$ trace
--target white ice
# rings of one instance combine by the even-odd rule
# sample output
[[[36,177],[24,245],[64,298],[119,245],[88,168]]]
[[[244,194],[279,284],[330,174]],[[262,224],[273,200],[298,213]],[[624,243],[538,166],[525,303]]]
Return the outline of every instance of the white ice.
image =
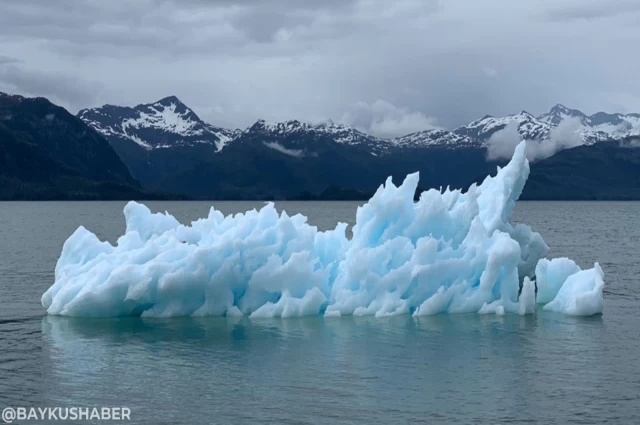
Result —
[[[598,263],[595,263],[594,268],[587,270],[579,271],[568,276],[561,285],[552,301],[544,305],[544,310],[557,312],[577,316],[588,316],[601,313],[603,309],[603,302],[604,274]]]
[[[413,202],[419,174],[410,174],[398,188],[389,179],[364,206],[358,208],[352,239],[346,237],[346,224],[339,223],[334,230],[321,232],[306,222],[306,216],[278,213],[273,204],[240,214],[226,216],[212,208],[208,217],[183,226],[169,214],[152,214],[146,206],[131,201],[125,208],[126,230],[114,246],[100,240],[82,226],[66,241],[56,267],[54,283],[41,298],[48,314],[87,317],[139,315],[160,317],[222,315],[243,315],[265,317],[370,315],[387,316],[403,314],[428,315],[443,313],[534,314],[536,301],[545,309],[574,315],[602,313],[602,272],[599,267],[583,272],[568,259],[547,261],[548,248],[541,236],[524,224],[510,225],[509,219],[529,173],[524,143],[518,146],[510,163],[479,186],[472,186],[466,193],[456,190],[422,192],[419,202]],[[536,275],[538,288],[537,300],[532,279]]]

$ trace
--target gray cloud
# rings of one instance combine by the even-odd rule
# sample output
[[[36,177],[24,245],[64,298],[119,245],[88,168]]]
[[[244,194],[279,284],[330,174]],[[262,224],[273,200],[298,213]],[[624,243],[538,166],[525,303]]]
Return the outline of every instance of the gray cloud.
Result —
[[[450,129],[486,114],[501,115],[524,109],[539,114],[558,102],[592,113],[601,110],[640,111],[640,82],[633,71],[640,66],[640,58],[633,54],[640,42],[640,31],[632,23],[637,1],[625,0],[598,2],[591,0],[488,0],[481,3],[468,0],[250,0],[136,0],[3,0],[0,22],[0,52],[15,62],[1,64],[0,86],[31,95],[54,96],[72,110],[108,103],[135,105],[175,93],[205,119],[217,125],[244,127],[261,118],[271,121],[294,119],[313,122],[327,119],[346,120],[383,136],[436,124]],[[375,105],[389,105],[385,113],[375,109]]]
[[[577,20],[592,20],[608,18],[630,13],[640,12],[640,3],[635,0],[609,0],[607,1],[585,0],[580,1],[566,2],[560,2],[560,5],[549,8],[545,13],[546,17],[552,20],[564,21]]]
[[[6,56],[0,55],[0,66],[3,65],[18,63],[19,61],[18,59]]]
[[[301,150],[293,149],[289,149],[276,142],[264,142],[264,145],[268,147],[284,154],[287,155],[295,157],[303,157],[305,153]]]
[[[543,140],[526,140],[527,154],[527,158],[533,162],[550,157],[562,150],[578,146],[582,144],[580,135],[581,123],[579,118],[568,118],[559,125],[551,130],[548,138]],[[519,125],[516,121],[512,121],[503,129],[492,135],[488,142],[487,156],[489,160],[502,159],[508,159],[512,156],[516,146],[522,141],[519,131]]]
[[[620,145],[622,147],[632,148],[637,149],[635,148],[640,148],[640,139],[632,139],[632,140],[624,142],[621,142]]]
[[[29,96],[42,96],[47,97],[53,102],[65,107],[80,104],[86,104],[94,102],[102,88],[102,84],[98,82],[93,82],[68,75],[62,75],[19,67],[12,62],[0,62],[0,89],[6,92],[23,94]]]
[[[356,128],[366,133],[385,138],[391,138],[400,136],[427,129],[437,128],[436,119],[416,111],[411,111],[404,108],[399,108],[389,103],[382,100],[377,100],[370,104],[361,101],[352,106],[342,117],[341,122],[345,124]]]

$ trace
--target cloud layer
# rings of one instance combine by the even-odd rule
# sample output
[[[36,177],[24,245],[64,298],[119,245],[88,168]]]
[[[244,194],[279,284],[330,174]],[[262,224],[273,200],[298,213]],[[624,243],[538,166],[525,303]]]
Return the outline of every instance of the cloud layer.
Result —
[[[640,5],[634,0],[573,0],[489,0],[482,2],[467,0],[302,0],[135,0],[4,0],[0,17],[0,90],[50,97],[72,110],[109,103],[133,105],[176,94],[208,121],[221,126],[244,127],[261,118],[271,121],[291,119],[313,122],[329,119],[351,123],[384,138],[437,125],[452,128],[487,114],[502,115],[523,109],[538,113],[558,102],[590,112],[601,110],[627,112],[640,111],[640,82],[634,70],[640,68],[640,57],[634,53],[640,43]]]
[[[551,129],[548,138],[541,140],[526,140],[527,150],[527,159],[533,162],[550,157],[562,150],[578,146],[582,144],[580,132],[582,126],[579,118],[567,118],[556,127]],[[488,142],[487,156],[489,160],[504,159],[511,159],[516,147],[522,140],[519,130],[519,124],[515,121],[511,121],[505,128],[492,135]]]
[[[265,146],[280,152],[287,155],[295,157],[303,157],[305,153],[301,150],[293,149],[289,149],[276,142],[264,142]]]
[[[379,99],[370,104],[361,101],[351,106],[341,119],[342,123],[351,126],[369,134],[385,138],[391,138],[400,136],[427,129],[437,128],[435,119],[417,111],[411,111],[405,108],[400,108],[395,106],[388,102]]]

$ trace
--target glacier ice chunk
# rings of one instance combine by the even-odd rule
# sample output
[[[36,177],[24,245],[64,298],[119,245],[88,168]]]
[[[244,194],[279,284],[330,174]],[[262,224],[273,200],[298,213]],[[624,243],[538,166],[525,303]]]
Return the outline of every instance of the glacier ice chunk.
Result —
[[[603,309],[603,302],[604,274],[598,263],[591,269],[579,271],[569,276],[562,285],[554,299],[543,307],[544,310],[562,313],[575,316],[589,316],[602,313]]]
[[[549,249],[540,235],[524,224],[513,225],[508,221],[530,173],[524,144],[518,146],[510,163],[468,190],[427,190],[416,203],[413,198],[420,177],[410,173],[399,187],[388,179],[365,205],[358,208],[352,239],[346,238],[346,224],[340,223],[333,230],[319,231],[304,216],[279,213],[271,202],[258,210],[226,216],[212,208],[207,217],[184,226],[168,213],[153,213],[144,205],[131,202],[124,209],[126,230],[115,245],[103,241],[81,226],[66,240],[56,267],[54,283],[41,297],[48,314],[85,317],[138,316],[168,317],[179,316],[236,316],[265,317],[374,315],[380,317],[404,314],[429,315],[442,313],[527,314],[535,312],[535,287],[531,279],[536,275],[539,289],[538,302],[544,301],[546,309],[571,314],[594,314],[602,311],[602,275],[595,271],[580,272],[564,261],[544,259]]]
[[[557,258],[549,260],[543,258],[538,263],[535,270],[536,281],[538,290],[537,299],[537,303],[546,304],[550,302],[555,298],[568,277],[580,271],[580,268],[574,261],[567,258]]]

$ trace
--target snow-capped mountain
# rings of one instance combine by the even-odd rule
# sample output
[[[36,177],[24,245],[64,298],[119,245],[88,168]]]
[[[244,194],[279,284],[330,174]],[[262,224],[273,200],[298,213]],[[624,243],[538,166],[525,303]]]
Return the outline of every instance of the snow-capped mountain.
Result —
[[[540,115],[537,119],[548,124],[553,127],[555,127],[559,125],[563,122],[568,119],[577,119],[584,123],[588,117],[585,114],[578,110],[568,108],[561,104],[557,104],[547,113]]]
[[[101,107],[81,110],[78,114],[79,118],[109,139],[117,138],[129,140],[148,150],[184,146],[192,146],[198,144],[212,145],[218,151],[222,150],[240,131],[215,127],[201,120],[194,111],[189,108],[175,96],[169,96],[151,104],[142,104],[132,108],[112,105],[105,105]]]
[[[505,129],[508,123],[517,122],[520,135],[523,140],[543,140],[558,137],[560,133],[565,137],[567,132],[558,133],[554,134],[552,130],[563,125],[573,128],[569,133],[574,133],[579,137],[583,144],[588,145],[603,141],[620,140],[631,137],[640,137],[640,114],[612,114],[601,112],[589,116],[576,109],[571,109],[559,104],[552,107],[550,111],[537,117],[525,111],[503,117],[494,117],[489,115],[456,129],[453,133],[471,138],[481,145],[486,146],[490,138],[499,131]],[[444,144],[445,139],[441,139]]]
[[[263,120],[260,120],[253,125],[246,129],[243,134],[252,133],[270,137],[291,138],[291,144],[303,146],[311,140],[329,140],[339,144],[354,146],[360,146],[368,148],[375,154],[382,154],[387,153],[397,148],[406,149],[416,149],[430,147],[441,147],[452,149],[466,147],[479,147],[480,145],[476,139],[448,131],[444,129],[429,129],[390,139],[381,138],[369,135],[351,127],[330,121],[315,125],[304,123],[294,120],[277,123],[268,123]]]
[[[274,143],[289,149],[306,150],[313,149],[324,143],[334,143],[338,145],[364,148],[374,155],[384,154],[395,145],[391,140],[379,138],[366,134],[351,127],[329,121],[318,124],[303,123],[297,120],[274,123],[269,123],[263,120],[259,120],[242,132],[237,140],[250,140],[261,139],[270,146],[279,149]]]
[[[409,148],[419,148],[432,146],[435,147],[444,147],[453,149],[467,147],[478,147],[480,145],[476,139],[464,135],[460,135],[443,129],[429,129],[409,134],[389,141],[396,147]]]
[[[263,120],[258,120],[255,124],[246,129],[244,133],[254,132],[255,133],[284,136],[301,135],[308,135],[318,137],[331,137],[336,143],[350,145],[357,145],[366,144],[375,141],[385,144],[389,143],[387,140],[368,135],[348,126],[334,123],[330,121],[315,125],[300,122],[296,120],[292,120],[276,123],[268,123]]]
[[[474,139],[442,129],[429,129],[393,139],[384,139],[370,135],[351,127],[329,121],[317,124],[309,124],[295,120],[273,123],[260,120],[242,131],[216,127],[201,120],[196,113],[174,96],[170,96],[153,103],[129,107],[106,105],[101,107],[81,110],[78,115],[84,122],[120,146],[125,142],[131,142],[146,150],[213,145],[215,152],[219,152],[232,141],[258,137],[285,142],[290,148],[307,149],[309,143],[331,142],[347,146],[358,146],[367,150],[373,155],[382,155],[394,149],[417,149],[425,147],[443,147],[447,149],[454,149],[460,147],[477,147],[481,145]]]
[[[112,141],[132,142],[146,150],[188,147],[212,147],[214,152],[220,152],[233,141],[262,139],[275,149],[283,148],[301,152],[312,150],[312,144],[333,143],[346,146],[357,146],[366,150],[373,155],[384,155],[399,149],[443,148],[448,150],[466,148],[481,148],[486,146],[491,136],[506,128],[509,123],[516,122],[522,139],[533,140],[543,140],[554,137],[552,130],[564,124],[577,125],[573,132],[578,134],[583,143],[587,145],[606,140],[618,140],[630,137],[640,137],[640,114],[611,114],[600,112],[589,116],[576,109],[571,109],[559,104],[546,113],[536,117],[526,111],[502,117],[486,116],[451,131],[443,129],[428,129],[392,139],[379,138],[345,125],[329,122],[310,124],[295,120],[273,123],[260,120],[242,131],[216,127],[201,120],[197,114],[173,95],[151,104],[142,104],[132,108],[109,105],[80,111],[78,115],[82,120]]]
[[[558,104],[553,107],[549,112],[538,117],[539,120],[547,123],[553,127],[557,127],[571,120],[578,124],[575,131],[579,133],[581,139],[585,145],[590,145],[598,142],[612,140],[618,140],[631,137],[636,137],[640,136],[640,114],[621,114],[617,113],[613,114],[603,112],[599,112],[589,116],[578,110],[565,107],[564,105]]]
[[[551,129],[551,125],[536,118],[526,111],[521,111],[520,113],[506,116],[507,117],[495,117],[488,115],[480,119],[458,128],[453,133],[473,139],[479,144],[484,146],[495,133],[504,129],[510,122],[517,122],[520,135],[522,139],[533,140],[542,140],[548,137]]]
[[[599,112],[585,118],[583,123],[582,134],[586,144],[592,144],[601,141],[614,139],[614,140],[633,137],[640,137],[640,114],[611,114]]]

